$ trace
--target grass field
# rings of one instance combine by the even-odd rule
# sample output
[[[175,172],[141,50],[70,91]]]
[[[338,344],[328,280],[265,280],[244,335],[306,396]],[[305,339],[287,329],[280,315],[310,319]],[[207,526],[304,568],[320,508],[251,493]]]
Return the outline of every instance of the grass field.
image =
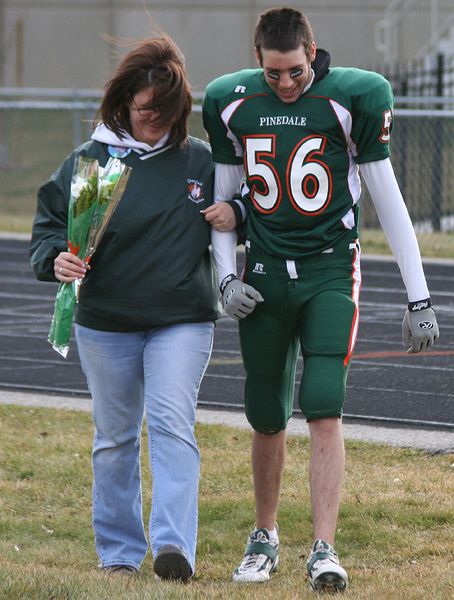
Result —
[[[223,426],[197,425],[197,434],[202,455],[202,467],[197,577],[189,585],[156,582],[153,577],[151,556],[147,557],[139,575],[132,578],[106,575],[99,571],[92,538],[91,519],[91,422],[89,413],[9,406],[0,406],[0,554],[0,599],[5,600],[138,600],[152,599],[237,600],[254,598],[288,600],[315,597],[308,591],[305,576],[305,561],[311,538],[307,469],[309,450],[308,440],[301,437],[289,437],[287,463],[280,510],[281,567],[270,583],[253,586],[241,586],[230,581],[230,574],[242,554],[246,537],[253,523],[253,502],[249,459],[250,433]],[[342,596],[347,600],[449,600],[454,597],[454,454],[430,455],[424,452],[348,441],[346,485],[338,526],[337,547],[351,580],[351,588]],[[150,477],[144,456],[144,502],[147,513],[150,505]]]
[[[426,258],[454,258],[454,232],[444,233],[417,233],[421,255]],[[361,233],[361,245],[363,253],[371,254],[390,255],[391,253],[390,249],[383,232],[376,229],[364,229]]]

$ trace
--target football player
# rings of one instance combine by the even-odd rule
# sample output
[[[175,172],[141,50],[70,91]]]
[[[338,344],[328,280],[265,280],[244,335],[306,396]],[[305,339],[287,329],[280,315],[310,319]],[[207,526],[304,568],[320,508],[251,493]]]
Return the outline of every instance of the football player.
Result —
[[[249,537],[243,558],[232,576],[236,582],[266,582],[279,563],[277,515],[285,453],[285,429],[292,412],[296,360],[300,349],[304,361],[298,403],[308,421],[311,439],[310,480],[314,542],[307,564],[310,587],[323,591],[343,591],[349,580],[333,546],[344,472],[344,450],[341,419],[346,390],[346,379],[358,329],[358,302],[361,282],[359,231],[360,172],[369,191],[383,229],[400,268],[409,301],[403,323],[403,340],[408,352],[418,352],[431,346],[438,338],[438,327],[424,274],[417,240],[389,158],[393,111],[393,95],[388,81],[378,74],[354,68],[330,68],[330,55],[317,48],[309,21],[300,11],[289,8],[273,8],[260,15],[255,31],[255,52],[260,67],[221,76],[208,86],[202,110],[216,165],[215,199],[227,200],[242,186],[236,214],[240,216],[247,210],[246,266],[240,280],[236,270],[236,232],[212,231],[212,241],[225,312],[239,321],[241,349],[246,372],[245,395],[246,416],[254,429],[252,455],[256,507],[255,526]],[[216,206],[205,217],[216,221]]]

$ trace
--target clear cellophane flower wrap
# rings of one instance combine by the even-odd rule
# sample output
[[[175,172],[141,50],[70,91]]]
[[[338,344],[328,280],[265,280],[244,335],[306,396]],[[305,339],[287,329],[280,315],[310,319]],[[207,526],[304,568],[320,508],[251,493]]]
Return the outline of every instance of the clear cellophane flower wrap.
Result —
[[[124,191],[131,169],[117,159],[111,158],[104,168],[100,167],[97,160],[84,157],[79,157],[74,166],[68,210],[68,251],[82,259],[88,264],[95,251]],[[80,286],[83,280],[77,280],[70,283],[60,283],[57,293],[48,340],[56,351],[66,358],[69,349],[75,306],[78,301]]]
[[[98,194],[96,207],[93,217],[89,233],[85,257],[85,261],[88,265],[92,257],[123,194],[132,169],[127,166],[117,158],[110,158],[105,167],[98,167]]]

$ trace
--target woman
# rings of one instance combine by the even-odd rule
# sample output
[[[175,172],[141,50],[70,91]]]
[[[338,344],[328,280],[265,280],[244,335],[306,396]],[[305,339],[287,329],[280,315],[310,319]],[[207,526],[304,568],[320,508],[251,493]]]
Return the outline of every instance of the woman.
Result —
[[[38,279],[68,283],[83,277],[75,319],[75,333],[81,362],[93,400],[94,439],[93,454],[93,521],[96,546],[102,569],[112,572],[133,573],[139,569],[148,549],[143,523],[139,456],[142,419],[146,414],[153,485],[149,533],[156,574],[161,578],[185,581],[194,575],[197,528],[199,452],[194,434],[195,410],[199,387],[211,354],[214,322],[218,317],[216,285],[209,256],[210,228],[200,211],[212,204],[212,164],[208,145],[187,135],[192,101],[182,55],[173,41],[164,35],[144,42],[127,54],[106,85],[100,111],[101,120],[90,141],[77,148],[38,192],[38,204],[31,244],[31,265]],[[67,210],[74,161],[81,155],[97,159],[102,167],[112,155],[133,168],[126,189],[88,269],[82,260],[67,251]]]

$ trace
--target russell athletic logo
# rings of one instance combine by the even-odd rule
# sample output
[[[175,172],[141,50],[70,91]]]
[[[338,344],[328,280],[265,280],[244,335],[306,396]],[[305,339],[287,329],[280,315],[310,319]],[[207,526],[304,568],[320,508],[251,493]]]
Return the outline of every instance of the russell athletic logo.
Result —
[[[266,271],[264,269],[264,265],[261,263],[259,263],[257,262],[252,272],[257,274],[266,275]]]

